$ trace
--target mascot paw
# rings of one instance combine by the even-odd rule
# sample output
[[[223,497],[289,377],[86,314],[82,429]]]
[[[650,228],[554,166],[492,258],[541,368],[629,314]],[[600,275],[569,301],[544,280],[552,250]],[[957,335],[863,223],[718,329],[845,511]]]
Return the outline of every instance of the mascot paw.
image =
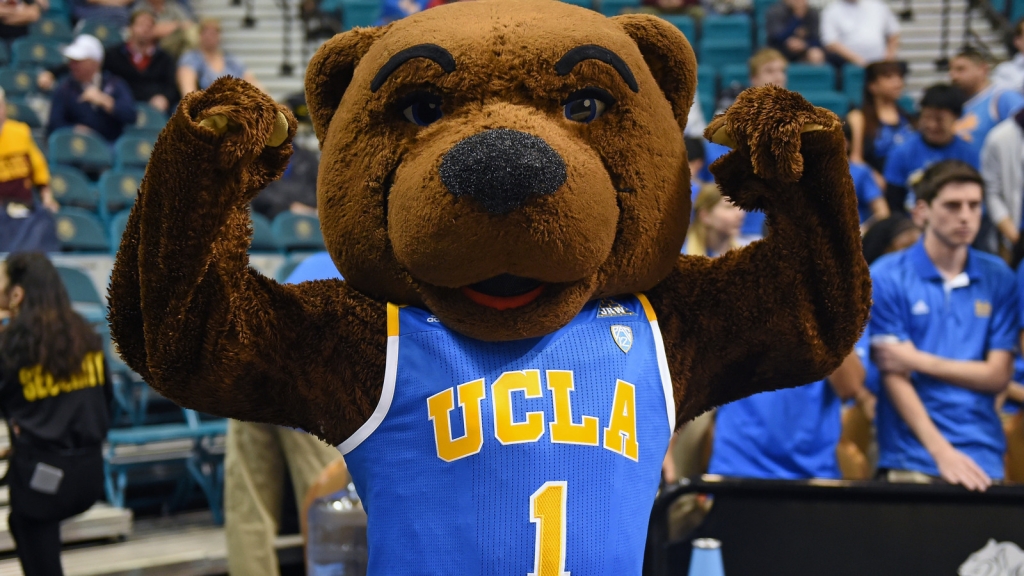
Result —
[[[705,131],[705,139],[735,149],[728,156],[740,155],[748,158],[754,174],[763,180],[790,183],[798,181],[803,174],[804,158],[801,152],[801,136],[807,132],[828,131],[841,132],[841,121],[835,114],[825,109],[814,107],[797,93],[771,85],[745,90],[725,113],[714,118]]]
[[[287,108],[276,103],[265,93],[245,81],[232,78],[221,78],[204,91],[189,95],[182,104],[178,113],[187,115],[188,129],[217,148],[213,158],[205,160],[216,162],[210,168],[225,171],[255,169],[256,173],[274,179],[286,168],[291,153],[290,142],[295,133],[297,123]]]

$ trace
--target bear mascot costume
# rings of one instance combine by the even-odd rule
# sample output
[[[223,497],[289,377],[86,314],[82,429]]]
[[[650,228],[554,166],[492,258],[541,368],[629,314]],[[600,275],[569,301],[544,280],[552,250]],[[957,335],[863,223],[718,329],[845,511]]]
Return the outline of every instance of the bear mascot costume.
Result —
[[[300,428],[340,447],[368,512],[369,574],[639,575],[647,527],[670,434],[676,427],[715,406],[759,392],[819,380],[839,365],[859,337],[870,305],[870,279],[861,252],[855,200],[839,118],[776,86],[748,90],[707,128],[707,137],[734,149],[711,167],[725,195],[742,208],[767,213],[767,238],[716,259],[680,255],[690,215],[690,177],[682,133],[694,97],[697,65],[689,41],[670,23],[647,14],[612,17],[552,0],[482,0],[443,5],[382,27],[348,31],[325,42],[308,65],[305,94],[321,149],[318,206],[325,243],[344,280],[281,285],[248,267],[251,198],[287,168],[296,124],[286,108],[244,81],[227,77],[184,98],[155,146],[117,256],[111,284],[110,322],[121,355],[154,389],[183,406],[226,417]]]

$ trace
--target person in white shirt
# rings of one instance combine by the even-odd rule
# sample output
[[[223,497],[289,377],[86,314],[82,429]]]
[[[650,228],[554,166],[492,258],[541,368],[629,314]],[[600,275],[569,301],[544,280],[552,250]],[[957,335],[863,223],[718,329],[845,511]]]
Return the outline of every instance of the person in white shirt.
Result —
[[[847,62],[862,67],[875,61],[888,60],[895,60],[899,42],[899,24],[895,16],[887,5],[879,0],[835,0],[824,9],[821,18],[821,33],[822,43],[833,60]]]
[[[1018,52],[1010,61],[1004,62],[996,66],[990,77],[993,84],[999,88],[1024,92],[1024,18],[1015,23],[1013,45]]]

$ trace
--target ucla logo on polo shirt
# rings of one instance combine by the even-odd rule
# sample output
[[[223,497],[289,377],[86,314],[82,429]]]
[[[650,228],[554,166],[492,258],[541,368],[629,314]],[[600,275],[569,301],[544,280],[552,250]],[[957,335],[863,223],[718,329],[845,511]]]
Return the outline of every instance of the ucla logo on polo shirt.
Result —
[[[991,316],[992,310],[992,306],[990,302],[981,300],[975,300],[975,304],[974,308],[975,312],[975,316],[979,318],[987,318]]]
[[[911,310],[911,314],[916,315],[925,315],[929,313],[930,309],[927,304],[927,303],[922,300],[918,300],[913,306]]]

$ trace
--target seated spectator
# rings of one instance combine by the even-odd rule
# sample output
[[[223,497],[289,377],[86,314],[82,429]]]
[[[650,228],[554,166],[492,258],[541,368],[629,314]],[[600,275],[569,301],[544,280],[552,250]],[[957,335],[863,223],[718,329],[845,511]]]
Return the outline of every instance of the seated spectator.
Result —
[[[114,29],[119,30],[127,26],[130,14],[130,6],[134,0],[70,0],[72,7],[72,14],[75,20],[86,19],[104,21]]]
[[[0,37],[7,45],[9,49],[13,41],[28,34],[30,25],[38,20],[47,6],[41,6],[34,0],[15,0],[0,4]]]
[[[979,166],[978,156],[972,146],[955,134],[955,122],[962,114],[965,98],[958,88],[945,84],[937,84],[926,89],[920,104],[921,110],[918,122],[918,132],[911,134],[900,144],[892,148],[886,161],[884,176],[887,185],[886,196],[891,212],[908,211],[914,204],[913,196],[908,194],[910,188],[929,165],[944,160],[961,160],[975,168]]]
[[[1012,249],[1021,243],[1021,231],[1024,227],[1024,211],[1021,206],[1024,202],[1024,111],[1019,111],[1010,119],[1004,121],[993,128],[985,140],[981,154],[981,173],[985,183],[987,213],[1000,234],[1002,247]]]
[[[997,87],[989,79],[989,63],[983,55],[974,49],[968,48],[960,52],[951,60],[949,74],[951,83],[962,90],[968,99],[964,106],[963,114],[956,124],[957,135],[972,145],[979,156],[986,136],[995,125],[1012,116],[1024,107],[1024,95],[1018,92]]]
[[[748,82],[749,87],[759,87],[771,84],[784,88],[787,84],[787,74],[788,62],[782,53],[772,48],[764,48],[752,55],[748,60],[748,67],[749,71]],[[736,98],[746,87],[741,85],[737,82],[729,86],[724,86],[717,107],[716,114],[722,113],[733,104]]]
[[[153,32],[155,21],[152,13],[139,9],[132,14],[128,39],[124,44],[108,49],[105,55],[104,70],[123,79],[131,89],[135,101],[148,103],[158,110],[167,113],[175,106],[179,98],[176,81],[176,68],[175,61],[171,56],[156,45]]]
[[[910,247],[920,239],[921,231],[910,218],[902,214],[894,214],[875,223],[864,235],[862,241],[863,252],[866,261],[869,265],[882,256],[886,254],[903,250]]]
[[[916,188],[916,211],[925,223],[924,239],[907,250],[880,258],[871,267],[874,300],[871,313],[872,355],[882,374],[886,394],[881,394],[878,408],[879,472],[891,481],[937,477],[972,490],[982,490],[1004,475],[1005,436],[996,409],[996,396],[1006,389],[1012,375],[1013,352],[1018,344],[1018,300],[1014,275],[1002,260],[970,248],[982,224],[983,178],[965,162],[944,161],[929,167]]]
[[[874,179],[871,169],[865,165],[857,162],[851,157],[849,163],[851,175],[856,193],[862,231],[866,231],[874,222],[888,217],[890,213],[884,195]],[[844,123],[843,129],[848,149],[850,148],[851,132],[849,125]]]
[[[52,97],[50,114],[47,130],[48,134],[59,128],[70,127],[93,132],[112,143],[123,133],[125,127],[136,122],[136,112],[132,92],[124,80],[110,73],[101,71],[104,53],[101,41],[90,35],[80,35],[62,52],[69,61],[70,75],[62,80],[55,89]]]
[[[833,374],[824,380],[798,387],[762,393],[718,407],[716,413],[709,473],[726,476],[769,479],[802,479],[819,478],[838,479],[842,477],[837,452],[841,434],[841,400],[853,399],[868,412],[874,412],[875,398],[864,386],[864,368],[855,350]],[[857,347],[866,352],[866,343]]]
[[[825,63],[825,54],[822,48],[819,28],[820,16],[818,9],[808,6],[808,0],[782,0],[769,8],[766,14],[766,31],[769,46],[783,53],[790,62],[806,62],[814,64]]]
[[[179,58],[182,53],[195,47],[198,43],[198,29],[189,11],[180,3],[174,0],[139,0],[135,5],[135,10],[147,10],[154,15],[156,22],[153,33],[161,48],[175,58]]]
[[[885,187],[884,173],[886,158],[893,147],[902,143],[913,130],[910,116],[897,105],[905,86],[906,64],[899,62],[876,62],[866,67],[861,109],[850,110],[847,116],[847,123],[851,130],[850,160],[870,167],[879,186]]]
[[[715,257],[741,245],[738,240],[745,213],[722,195],[716,184],[706,184],[701,189],[694,204],[694,215],[682,250],[683,254]]]
[[[691,177],[691,203],[694,203],[701,187],[705,182],[700,180],[699,175],[704,168],[705,146],[704,140],[699,138],[684,137],[684,144],[686,148]]]
[[[1000,88],[1024,92],[1024,17],[1014,25],[1013,46],[1017,52],[1010,61],[1001,63],[994,68],[991,78],[992,82]]]
[[[54,198],[49,186],[50,175],[46,161],[34,142],[29,125],[6,118],[6,104],[4,92],[0,88],[0,252],[35,251],[52,252],[60,249],[52,214],[59,210],[59,205]],[[41,203],[37,203],[32,196],[34,188],[38,189]]]
[[[899,23],[888,5],[879,0],[834,0],[822,11],[821,22],[821,40],[833,63],[837,65],[848,63],[863,67],[874,62],[884,60],[895,60],[899,43]]]
[[[220,77],[231,76],[243,79],[255,85],[259,86],[255,77],[240,60],[222,50],[220,43],[221,28],[218,20],[208,18],[201,21],[199,27],[199,48],[183,54],[178,62],[177,80],[180,94],[184,96],[196,90],[204,90]]]

